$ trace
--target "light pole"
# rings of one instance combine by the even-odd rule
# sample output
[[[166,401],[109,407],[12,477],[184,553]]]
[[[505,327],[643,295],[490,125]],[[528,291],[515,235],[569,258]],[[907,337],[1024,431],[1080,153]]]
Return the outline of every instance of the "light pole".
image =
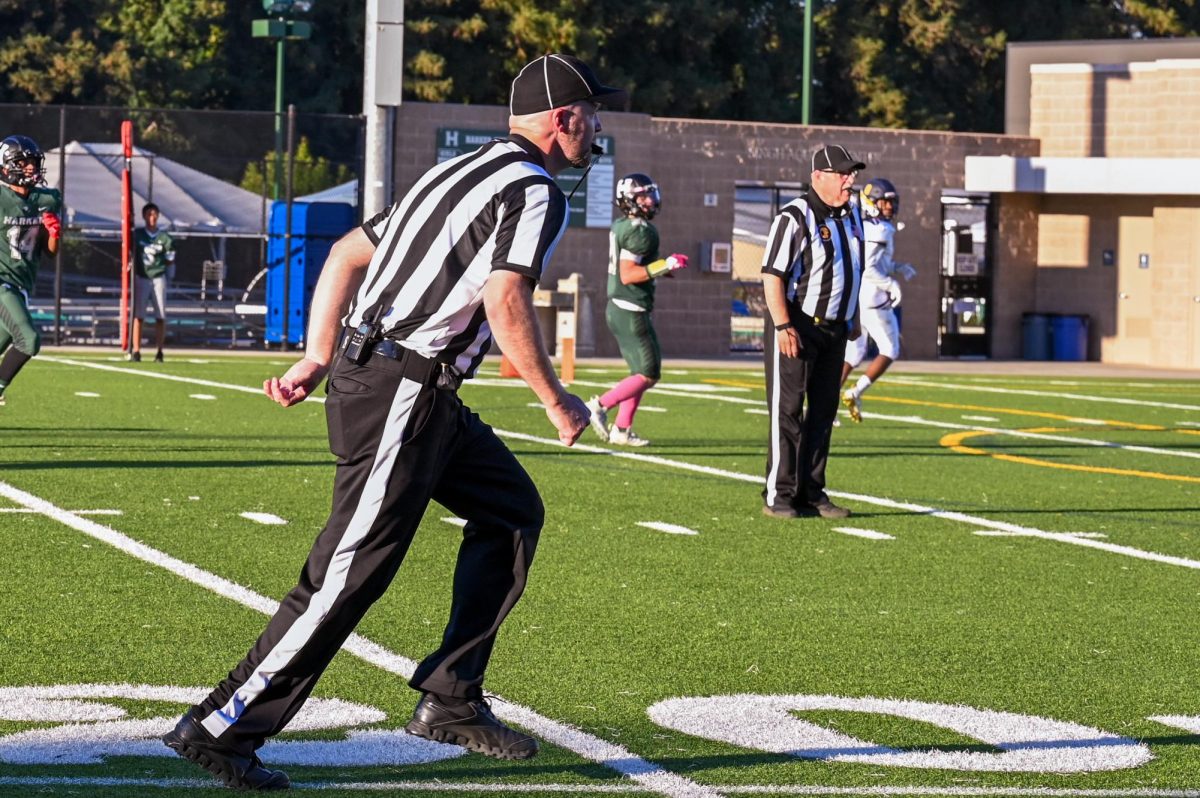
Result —
[[[813,32],[813,11],[812,7],[816,0],[804,0],[804,35],[802,55],[802,92],[801,123],[805,125],[810,124],[811,111],[812,65],[813,48],[812,44]]]
[[[273,187],[273,199],[279,200],[282,168],[283,127],[284,61],[284,42],[288,39],[307,39],[311,37],[312,26],[307,22],[290,19],[290,15],[310,11],[315,0],[262,0],[265,12],[275,18],[269,19],[257,19],[252,21],[252,36],[256,38],[268,38],[276,41],[276,75],[274,121],[274,145],[275,161]]]

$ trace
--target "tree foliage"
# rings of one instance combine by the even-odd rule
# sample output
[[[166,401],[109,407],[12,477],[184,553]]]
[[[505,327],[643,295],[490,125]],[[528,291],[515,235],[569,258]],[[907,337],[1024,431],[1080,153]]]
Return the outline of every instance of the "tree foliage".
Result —
[[[997,3],[980,0],[879,0],[873,3],[823,2],[816,16],[814,41],[816,45],[814,119],[844,124],[927,129],[1002,131],[1005,47],[1009,42],[1128,38],[1192,35],[1200,28],[1200,16],[1193,0],[1047,0],[1036,3]]]
[[[40,103],[79,102],[143,107],[209,103],[219,98],[213,93],[225,71],[225,0],[55,0],[40,3],[0,0],[0,29],[7,32],[0,40],[0,71],[5,77],[3,100]]]
[[[346,164],[332,164],[327,158],[314,156],[308,137],[301,136],[296,146],[292,180],[292,196],[301,196],[317,192],[351,180],[354,176]],[[261,162],[249,162],[240,183],[242,188],[261,195],[273,196],[276,168],[274,151],[266,154]],[[285,173],[280,174],[281,197],[283,193]],[[287,164],[285,159],[281,166],[286,170]]]
[[[794,122],[802,117],[803,0],[406,0],[404,96],[434,102],[506,104],[511,78],[525,62],[546,52],[569,51],[592,63],[603,78],[631,89],[632,110],[662,116]],[[1042,0],[1036,3],[999,3],[992,0],[815,0],[813,121],[821,123],[999,132],[1002,127],[1005,47],[1011,42],[1194,36],[1200,31],[1198,0]],[[264,16],[260,2],[253,0],[0,0],[0,101],[267,110],[274,104],[275,44],[251,36],[251,20]],[[364,0],[317,0],[310,15],[313,39],[285,43],[285,97],[303,112],[361,113]]]

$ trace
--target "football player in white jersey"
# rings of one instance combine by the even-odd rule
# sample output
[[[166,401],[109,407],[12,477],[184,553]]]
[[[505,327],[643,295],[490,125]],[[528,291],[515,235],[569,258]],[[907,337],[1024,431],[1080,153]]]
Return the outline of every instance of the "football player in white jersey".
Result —
[[[900,355],[900,334],[895,308],[900,304],[902,293],[897,275],[908,281],[917,273],[911,264],[894,262],[895,217],[898,213],[900,197],[895,187],[889,180],[880,178],[867,183],[859,195],[865,225],[866,256],[859,298],[861,326],[864,334],[847,342],[842,378],[843,386],[853,369],[866,357],[868,334],[875,342],[879,353],[853,387],[843,392],[842,401],[855,422],[862,422],[861,397]]]

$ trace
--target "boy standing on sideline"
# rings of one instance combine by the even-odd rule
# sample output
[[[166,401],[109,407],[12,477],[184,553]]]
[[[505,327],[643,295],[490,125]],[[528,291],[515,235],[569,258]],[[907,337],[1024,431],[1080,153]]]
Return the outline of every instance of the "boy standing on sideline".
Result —
[[[28,310],[28,294],[34,287],[40,258],[43,253],[54,254],[58,251],[61,232],[61,194],[56,190],[44,187],[44,154],[31,138],[14,134],[0,141],[0,287],[0,391],[0,405],[4,404],[4,393],[21,369],[40,349],[40,337]]]
[[[861,397],[883,374],[900,355],[901,341],[898,321],[895,309],[900,303],[902,294],[896,274],[909,281],[917,272],[910,264],[893,262],[894,240],[897,229],[895,218],[899,211],[900,197],[895,187],[889,180],[881,178],[869,182],[860,193],[860,204],[864,220],[866,255],[859,300],[863,335],[847,344],[841,383],[843,387],[850,374],[866,357],[868,336],[877,343],[878,354],[854,386],[843,393],[842,400],[854,422],[862,423]]]
[[[134,291],[134,318],[130,360],[136,362],[141,361],[140,348],[143,323],[147,302],[151,303],[155,316],[156,362],[162,362],[165,334],[167,281],[172,275],[175,262],[174,239],[166,232],[158,228],[160,213],[158,206],[151,202],[143,206],[144,227],[138,228],[135,235],[135,253],[136,277]]]
[[[661,196],[657,184],[645,173],[633,173],[622,178],[617,185],[616,203],[623,215],[611,227],[606,321],[632,374],[601,396],[595,396],[587,403],[593,429],[602,440],[614,444],[641,447],[650,443],[632,431],[632,423],[642,396],[661,376],[661,350],[651,319],[657,278],[664,275],[674,277],[673,272],[688,265],[688,256],[676,253],[664,259],[659,258],[659,235],[651,220],[661,208]],[[619,408],[614,428],[609,429],[606,413],[615,407]]]

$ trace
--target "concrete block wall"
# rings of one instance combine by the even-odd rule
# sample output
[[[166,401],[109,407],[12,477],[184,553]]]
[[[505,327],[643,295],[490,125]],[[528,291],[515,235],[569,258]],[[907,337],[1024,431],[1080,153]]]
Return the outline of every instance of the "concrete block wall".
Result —
[[[1031,67],[1030,98],[1030,135],[1041,140],[1041,156],[1046,157],[1087,157],[1092,145],[1093,133],[1091,125],[1094,117],[1092,90],[1092,66],[1085,64],[1044,64]]]
[[[1038,243],[1038,197],[1026,194],[1006,194],[999,198],[997,234],[992,250],[994,264],[991,357],[1003,360],[1022,357],[1021,325],[1024,312],[1037,312],[1037,285],[1036,262]]]
[[[1200,59],[1165,59],[1146,63],[1118,64],[1042,64],[1031,67],[1030,135],[1042,140],[1042,157],[1200,157],[1200,107],[1194,101],[1200,89]]]

